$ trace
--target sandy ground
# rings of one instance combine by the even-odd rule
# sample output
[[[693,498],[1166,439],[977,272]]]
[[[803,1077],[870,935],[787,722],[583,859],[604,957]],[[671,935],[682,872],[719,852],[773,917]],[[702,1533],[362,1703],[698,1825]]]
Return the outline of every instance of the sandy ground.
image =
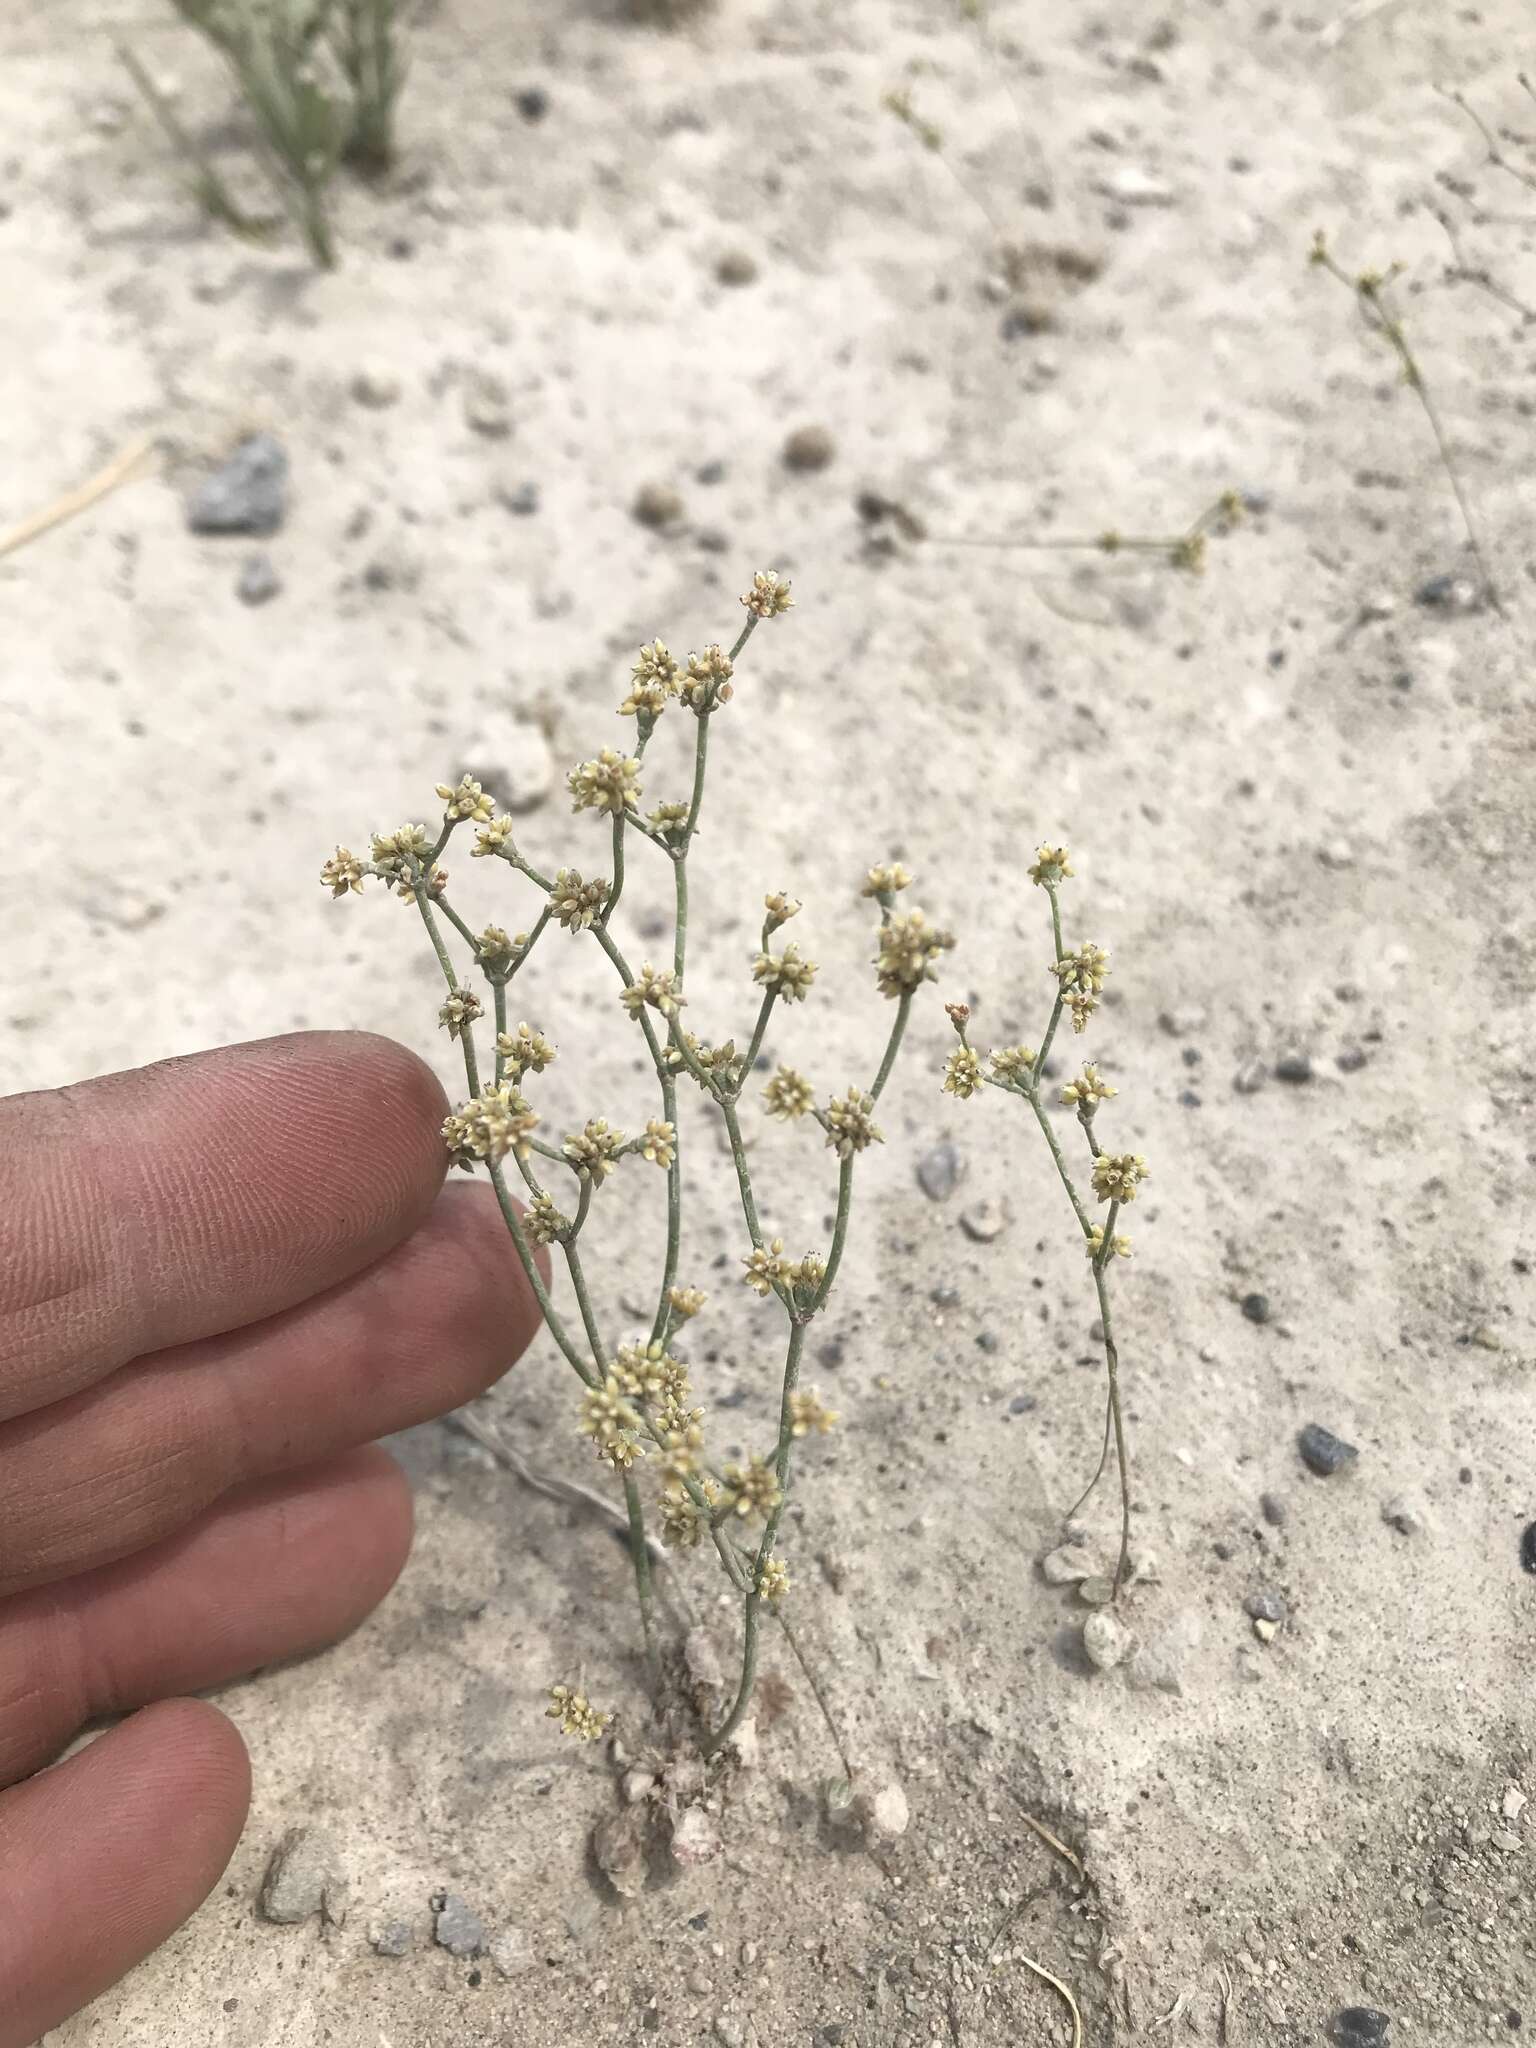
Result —
[[[431,784],[468,766],[536,781],[542,734],[561,765],[610,742],[632,648],[729,636],[753,567],[793,574],[799,608],[755,641],[718,737],[691,996],[709,1036],[744,1028],[757,897],[791,888],[822,981],[770,1045],[829,1089],[869,1069],[883,1024],[855,882],[870,860],[900,853],[961,939],[944,992],[970,998],[984,1044],[1037,1033],[1046,1002],[1044,906],[1021,872],[1040,836],[1077,850],[1070,928],[1113,948],[1115,996],[1089,1043],[1122,1088],[1105,1121],[1154,1166],[1118,1295],[1136,1461],[1136,1537],[1161,1567],[1127,1602],[1138,1654],[1110,1675],[1084,1667],[1078,1602],[1036,1570],[1097,1453],[1100,1401],[1091,1291],[1039,1142],[998,1096],[958,1104],[937,1086],[949,1035],[935,995],[916,1028],[867,1171],[821,1382],[845,1426],[806,1456],[788,1536],[800,1630],[860,1767],[908,1795],[910,1828],[873,1855],[826,1828],[819,1788],[838,1765],[806,1686],[778,1650],[759,1767],[733,1783],[723,1860],[619,1903],[586,1856],[612,1778],[540,1719],[541,1688],[573,1672],[635,1722],[642,1700],[623,1555],[597,1524],[518,1485],[448,1427],[411,1436],[421,1540],[400,1588],[341,1650],[226,1693],[256,1759],[256,1809],[225,1886],[159,1956],[52,2039],[61,2048],[705,2042],[859,2048],[1066,2042],[1066,2009],[1021,1954],[1075,1987],[1089,2040],[1312,2043],[1347,2005],[1389,2014],[1393,2048],[1512,2040],[1536,2027],[1531,1841],[1536,1584],[1518,1555],[1536,1500],[1531,1334],[1531,341],[1517,314],[1447,271],[1439,202],[1507,291],[1536,295],[1532,194],[1496,170],[1434,81],[1464,85],[1492,117],[1536,127],[1514,79],[1530,24],[1520,7],[998,4],[987,43],[946,5],[729,1],[684,34],[638,28],[603,8],[450,0],[420,30],[399,177],[342,203],[343,269],[325,278],[201,226],[110,54],[120,26],[240,165],[212,72],[146,0],[14,0],[0,28],[0,399],[7,449],[0,518],[22,517],[146,432],[165,446],[163,470],[1,563],[0,760],[27,884],[9,904],[0,1076],[33,1087],[293,1026],[371,1025],[447,1063],[419,932],[383,899],[332,906],[314,876],[334,842],[432,811]],[[1304,263],[1318,225],[1350,267],[1403,259],[1407,310],[1506,608],[1416,602],[1426,578],[1475,573],[1425,418],[1341,290]],[[650,1113],[608,986],[573,945],[536,1007],[563,1050],[550,1116]],[[280,434],[294,469],[289,518],[267,544],[194,538],[185,493],[252,427]],[[954,546],[953,536],[1174,530],[1230,485],[1259,507],[1195,580],[1142,561]],[[732,1444],[767,1442],[774,1368],[751,1297],[720,1282],[698,1377]],[[328,1827],[353,1895],[343,1928],[268,1926],[255,1896],[285,1828]],[[486,1404],[529,1457],[585,1480],[566,1368],[541,1349]],[[757,1141],[768,1218],[797,1246],[825,1230],[826,1155],[776,1126]],[[622,1198],[602,1218],[610,1303],[655,1262],[657,1216]],[[550,796],[524,822],[536,856],[597,866],[598,828]],[[699,1133],[709,1192],[689,1260],[741,1251],[714,1140]],[[435,1948],[428,1900],[446,1887],[484,1917],[496,1960]],[[1001,282],[1000,242],[1083,252],[1097,276]],[[1359,1446],[1352,1469],[1320,1481],[1294,1447],[1312,1420]],[[918,1190],[914,1160],[951,1137],[966,1176],[941,1204]],[[486,371],[506,387],[510,434],[476,432],[465,401]],[[268,550],[283,589],[259,611],[234,593],[250,546]],[[796,474],[780,446],[800,424],[833,430],[833,463]],[[903,83],[946,142],[930,154],[880,104]],[[666,534],[630,517],[648,481],[685,501]],[[979,1244],[959,1219],[978,1201],[1008,1204],[1008,1228]],[[1268,1589],[1287,1617],[1266,1644],[1243,1604]],[[348,396],[360,369],[400,380],[382,409]],[[921,527],[860,518],[861,491],[899,503]],[[1030,1813],[1075,1848],[1085,1883],[1028,1828]],[[377,1956],[368,1929],[399,1919],[411,1952]],[[731,251],[756,259],[754,283],[716,281]],[[476,910],[518,916],[477,872]]]

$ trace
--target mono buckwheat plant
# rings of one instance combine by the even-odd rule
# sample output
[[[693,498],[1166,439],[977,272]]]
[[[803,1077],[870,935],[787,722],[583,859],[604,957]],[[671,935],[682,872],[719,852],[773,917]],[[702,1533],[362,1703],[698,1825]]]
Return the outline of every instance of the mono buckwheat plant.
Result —
[[[952,939],[918,912],[896,909],[910,878],[897,864],[870,869],[861,892],[878,907],[875,983],[895,1009],[875,1073],[823,1101],[802,1073],[780,1066],[761,1093],[771,1117],[818,1126],[836,1161],[837,1195],[830,1244],[792,1257],[762,1223],[741,1121],[744,1098],[775,1011],[806,1001],[819,967],[780,933],[802,906],[780,891],[766,894],[760,941],[749,968],[758,1008],[746,1038],[706,1039],[688,1025],[689,867],[704,803],[711,728],[733,696],[735,667],[755,629],[792,608],[789,583],[762,570],[741,600],[748,615],[734,646],[711,645],[680,663],[659,639],[640,648],[619,714],[634,721],[633,747],[604,747],[568,774],[572,808],[610,824],[608,875],[590,876],[570,866],[545,874],[517,846],[512,820],[472,776],[436,787],[445,809],[437,832],[415,823],[374,837],[366,860],[339,846],[320,877],[338,899],[375,877],[417,909],[447,985],[438,1020],[462,1052],[468,1095],[442,1127],[452,1163],[488,1173],[516,1256],[537,1298],[551,1336],[583,1386],[573,1423],[621,1489],[653,1697],[660,1706],[665,1687],[647,1511],[655,1511],[669,1561],[707,1542],[742,1603],[740,1671],[732,1704],[701,1740],[707,1758],[734,1736],[753,1698],[763,1607],[779,1608],[791,1581],[775,1546],[801,1441],[830,1429],[837,1418],[799,1378],[808,1328],[825,1310],[845,1252],[857,1158],[882,1136],[875,1120],[916,996]],[[770,1445],[740,1462],[716,1463],[680,1337],[706,1303],[685,1266],[685,1182],[678,1089],[694,1087],[724,1123],[747,1238],[740,1279],[782,1318],[778,1432]],[[655,1075],[659,1113],[631,1136],[599,1114],[557,1139],[545,1139],[532,1097],[557,1051],[542,1029],[516,1018],[519,980],[535,950],[571,940],[600,948],[618,979],[612,1017],[641,1034]],[[615,1345],[590,1285],[586,1257],[593,1218],[612,1175],[650,1168],[665,1176],[666,1241],[648,1328]],[[503,863],[530,888],[534,914],[525,929],[473,928],[454,909],[440,856],[466,826],[476,832],[472,857]],[[672,868],[671,944],[661,964],[635,959],[618,938],[628,856],[637,840]],[[692,717],[692,794],[641,812],[641,779],[652,738],[667,711]],[[553,1687],[549,1712],[568,1734],[596,1740],[611,1720],[571,1685]],[[575,1325],[556,1306],[535,1261],[538,1247],[559,1249],[577,1308]]]
[[[1053,1006],[1038,1050],[1022,1043],[990,1050],[983,1059],[968,1042],[969,1007],[961,1002],[945,1006],[960,1042],[945,1063],[943,1089],[966,1100],[986,1085],[1023,1099],[1038,1125],[1080,1229],[1097,1297],[1108,1381],[1103,1446],[1095,1475],[1067,1516],[1070,1522],[1091,1496],[1105,1472],[1113,1442],[1120,1481],[1121,1535],[1111,1597],[1117,1600],[1130,1568],[1130,1473],[1109,1282],[1114,1259],[1131,1257],[1131,1239],[1115,1230],[1122,1208],[1134,1202],[1140,1185],[1151,1176],[1143,1154],[1109,1151],[1102,1145],[1095,1125],[1100,1105],[1119,1093],[1090,1062],[1060,1089],[1060,1102],[1074,1109],[1088,1146],[1091,1195],[1105,1210],[1102,1221],[1095,1221],[1073,1178],[1043,1099],[1044,1068],[1063,1017],[1069,1015],[1074,1035],[1083,1035],[1096,1011],[1110,965],[1108,953],[1096,943],[1082,942],[1070,951],[1064,945],[1059,889],[1074,873],[1066,846],[1041,845],[1027,873],[1049,900],[1054,952],[1046,967],[1056,983]]]

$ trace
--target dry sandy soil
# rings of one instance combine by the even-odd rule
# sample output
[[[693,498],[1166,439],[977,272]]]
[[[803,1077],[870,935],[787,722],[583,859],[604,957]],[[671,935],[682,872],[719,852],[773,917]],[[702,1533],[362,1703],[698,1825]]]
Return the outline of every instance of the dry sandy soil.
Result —
[[[315,875],[334,842],[432,811],[431,784],[470,765],[527,785],[531,852],[594,867],[602,835],[540,784],[543,737],[562,765],[609,743],[634,646],[729,636],[752,568],[793,575],[798,609],[757,637],[717,736],[691,1012],[710,1036],[744,1028],[759,893],[791,888],[822,980],[770,1044],[829,1089],[869,1069],[887,1014],[871,985],[863,867],[899,853],[961,940],[946,977],[989,1045],[1039,1031],[1047,930],[1022,868],[1041,836],[1076,849],[1069,929],[1113,948],[1115,997],[1088,1042],[1121,1087],[1105,1126],[1153,1163],[1118,1295],[1136,1462],[1135,1534],[1161,1566],[1125,1603],[1137,1654],[1107,1675],[1083,1663],[1080,1603],[1037,1571],[1097,1453],[1101,1389],[1090,1285],[1041,1146],[1010,1102],[940,1093],[948,1029],[933,991],[888,1101],[817,1379],[845,1423],[806,1454],[787,1538],[800,1632],[861,1773],[905,1788],[911,1825],[873,1852],[827,1827],[820,1793],[838,1763],[811,1695],[777,1645],[759,1765],[731,1783],[721,1860],[618,1901],[586,1848],[616,1796],[606,1759],[553,1734],[541,1689],[573,1673],[643,1734],[643,1697],[623,1554],[598,1522],[520,1485],[448,1425],[411,1434],[421,1538],[387,1606],[343,1648],[224,1694],[256,1758],[257,1804],[226,1884],[165,1951],[52,2038],[59,2048],[711,2042],[811,2048],[1067,2042],[1068,2012],[1025,1955],[1075,1988],[1088,2040],[1310,2044],[1350,2005],[1389,2015],[1391,2048],[1452,2048],[1536,2031],[1533,1701],[1536,1587],[1519,1554],[1536,1502],[1532,1319],[1532,326],[1448,263],[1435,203],[1508,293],[1536,297],[1533,193],[1493,166],[1436,81],[1530,131],[1521,7],[1170,0],[1160,9],[999,0],[985,38],[941,0],[734,0],[670,33],[597,5],[447,0],[420,27],[398,177],[341,201],[342,270],[326,277],[201,225],[111,55],[122,27],[237,175],[248,151],[211,67],[148,0],[12,0],[0,29],[3,516],[20,519],[146,433],[164,449],[158,471],[0,563],[4,794],[29,881],[11,897],[0,1040],[5,1086],[39,1086],[289,1027],[375,1026],[449,1064],[419,929],[379,894],[332,906]],[[768,1313],[711,1267],[740,1237],[713,1139],[700,1135],[707,1186],[687,1264],[716,1294],[694,1353],[722,1448],[766,1444],[774,1402]],[[610,987],[574,943],[527,1005],[561,1043],[549,1119],[650,1113]],[[1426,417],[1342,289],[1304,261],[1316,226],[1350,267],[1402,258],[1404,307],[1503,597],[1487,606]],[[189,534],[185,494],[253,427],[279,434],[293,464],[287,523],[265,544]],[[959,537],[1173,531],[1230,485],[1251,503],[1198,580],[1147,560],[953,545]],[[267,1925],[255,1902],[275,1842],[301,1821],[328,1828],[352,1891],[344,1927]],[[541,1348],[484,1405],[538,1466],[589,1480],[565,1367]],[[755,1154],[769,1221],[797,1247],[824,1232],[828,1155],[775,1125]],[[657,1214],[622,1195],[599,1218],[612,1313],[656,1258]],[[456,1959],[433,1943],[430,1896],[446,1887],[483,1917],[495,1956]],[[1313,1420],[1359,1447],[1350,1469],[1319,1480],[1295,1448]],[[966,1172],[946,1201],[920,1192],[914,1162],[952,1137]],[[235,596],[252,545],[268,551],[283,588],[260,610]],[[510,433],[485,435],[466,412],[485,372],[505,387]],[[796,426],[831,429],[831,464],[797,473],[780,450]],[[631,517],[642,484],[676,488],[683,514],[663,533]],[[932,154],[880,104],[900,84],[944,137]],[[1007,1228],[977,1243],[960,1218],[980,1201],[1008,1205]],[[652,794],[679,793],[685,765],[664,728]],[[1287,1616],[1265,1643],[1243,1604],[1267,1589]],[[360,370],[399,380],[386,406],[350,395]],[[369,1929],[407,1922],[409,1954],[376,1955]],[[1084,1880],[1028,1827],[1030,1814],[1075,1849]],[[474,909],[518,918],[476,867]],[[1035,250],[1009,284],[1001,245]]]

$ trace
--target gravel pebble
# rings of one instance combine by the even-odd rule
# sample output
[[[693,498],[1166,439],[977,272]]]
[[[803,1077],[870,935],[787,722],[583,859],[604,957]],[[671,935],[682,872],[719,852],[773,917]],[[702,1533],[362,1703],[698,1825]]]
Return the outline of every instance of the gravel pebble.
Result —
[[[442,1892],[433,1899],[435,1943],[457,1958],[467,1958],[481,1954],[487,1946],[488,1934],[482,1920],[460,1896]]]
[[[414,1941],[413,1932],[409,1924],[403,1920],[373,1925],[368,1932],[369,1943],[374,1952],[382,1956],[398,1958],[410,1952]]]
[[[186,519],[192,532],[211,534],[234,533],[267,534],[278,530],[285,516],[288,458],[280,442],[271,434],[259,433],[244,440],[225,464],[199,486],[188,503]]]
[[[1388,2039],[1390,2017],[1375,2008],[1354,2006],[1342,2009],[1334,2015],[1330,2027],[1332,2038],[1339,2048],[1383,2048]]]
[[[1424,1514],[1418,1506],[1403,1495],[1395,1495],[1382,1504],[1382,1520],[1403,1535],[1410,1537],[1421,1532],[1424,1526]]]
[[[504,508],[518,517],[528,517],[537,514],[540,508],[540,490],[536,481],[524,480],[516,485],[505,487],[498,491],[498,497]]]
[[[1101,1608],[1089,1615],[1083,1625],[1082,1636],[1084,1650],[1093,1666],[1100,1671],[1108,1671],[1124,1661],[1133,1646],[1132,1634],[1113,1614]]]
[[[1330,1476],[1358,1458],[1358,1449],[1317,1423],[1309,1423],[1299,1433],[1297,1441],[1300,1455],[1307,1467],[1319,1476]]]
[[[282,587],[281,580],[269,556],[264,553],[256,553],[247,557],[242,565],[236,588],[237,597],[244,604],[255,607],[268,602],[279,593]]]
[[[1275,1528],[1283,1527],[1288,1519],[1288,1508],[1284,1498],[1272,1492],[1265,1492],[1260,1497],[1260,1506],[1265,1522]]]
[[[759,266],[754,256],[744,248],[725,251],[718,259],[715,266],[716,279],[722,284],[733,287],[744,287],[756,281],[759,275]]]
[[[931,1200],[942,1201],[952,1195],[964,1175],[965,1164],[957,1148],[951,1141],[945,1140],[934,1146],[920,1158],[917,1168],[917,1179],[922,1190]]]
[[[1243,1604],[1245,1613],[1253,1620],[1262,1620],[1278,1625],[1284,1623],[1287,1617],[1286,1603],[1279,1593],[1271,1589],[1260,1589],[1246,1597]]]
[[[1339,1071],[1346,1073],[1356,1072],[1364,1068],[1368,1062],[1368,1056],[1362,1047],[1356,1046],[1347,1046],[1335,1056],[1335,1064]]]
[[[371,409],[383,409],[397,402],[402,394],[401,379],[384,364],[369,364],[360,367],[353,377],[349,387],[352,398],[358,403]]]
[[[465,383],[462,401],[463,416],[467,425],[475,432],[487,438],[500,439],[508,436],[512,429],[508,392],[503,381],[493,373],[481,370],[472,373]]]
[[[488,1953],[498,1975],[503,1978],[511,1978],[530,1969],[535,1961],[534,1945],[530,1936],[522,1928],[510,1928],[496,1935],[490,1943]]]
[[[1536,1574],[1536,1521],[1532,1521],[1523,1531],[1520,1544],[1521,1563],[1525,1571]]]
[[[1312,1080],[1314,1071],[1310,1056],[1302,1051],[1288,1051],[1275,1062],[1274,1072],[1277,1079],[1292,1084],[1302,1084]]]
[[[714,2020],[713,2035],[722,2048],[746,2048],[747,2038],[745,2023],[731,2015],[720,2015]]]
[[[1048,1583],[1059,1585],[1078,1583],[1095,1575],[1100,1567],[1087,1551],[1075,1545],[1062,1545],[1044,1556],[1040,1561],[1042,1573]]]
[[[1242,1298],[1241,1305],[1242,1314],[1254,1324],[1263,1324],[1269,1321],[1271,1312],[1268,1296],[1258,1292],[1252,1292]]]
[[[961,1299],[959,1290],[950,1284],[946,1283],[935,1287],[930,1293],[930,1300],[934,1306],[943,1309],[959,1307]]]
[[[1008,1211],[1000,1204],[987,1199],[968,1208],[961,1214],[961,1225],[967,1235],[977,1242],[986,1243],[993,1242],[1006,1228],[1009,1220]]]
[[[836,453],[836,443],[829,429],[821,425],[807,425],[792,431],[783,444],[782,459],[786,467],[799,472],[811,472],[823,470],[833,461]]]
[[[1261,1061],[1249,1060],[1234,1073],[1233,1084],[1235,1091],[1241,1094],[1255,1094],[1263,1088],[1268,1078],[1268,1071]]]
[[[672,487],[656,483],[646,483],[639,488],[631,505],[631,514],[637,523],[654,530],[660,530],[675,525],[683,516],[684,504],[680,493]]]
[[[339,1925],[345,1914],[345,1881],[334,1842],[323,1830],[301,1826],[285,1832],[271,1856],[257,1902],[262,1917],[276,1924],[295,1925],[321,1912],[329,1921]]]
[[[551,105],[549,94],[542,86],[535,85],[519,90],[514,96],[514,105],[521,116],[532,124],[541,121],[549,111]]]

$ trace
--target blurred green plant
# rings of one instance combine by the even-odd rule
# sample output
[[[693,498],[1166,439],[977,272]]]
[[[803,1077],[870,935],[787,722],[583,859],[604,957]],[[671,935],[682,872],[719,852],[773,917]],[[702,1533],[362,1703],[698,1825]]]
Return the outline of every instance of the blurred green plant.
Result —
[[[333,268],[337,257],[327,195],[338,166],[344,160],[365,175],[379,175],[394,162],[396,115],[405,77],[401,0],[171,0],[179,16],[213,46],[225,63],[255,125],[258,153],[275,193],[301,233],[314,262]],[[171,142],[191,163],[193,192],[207,213],[245,236],[260,236],[268,225],[240,206],[210,160],[130,48],[119,43],[119,57]]]

